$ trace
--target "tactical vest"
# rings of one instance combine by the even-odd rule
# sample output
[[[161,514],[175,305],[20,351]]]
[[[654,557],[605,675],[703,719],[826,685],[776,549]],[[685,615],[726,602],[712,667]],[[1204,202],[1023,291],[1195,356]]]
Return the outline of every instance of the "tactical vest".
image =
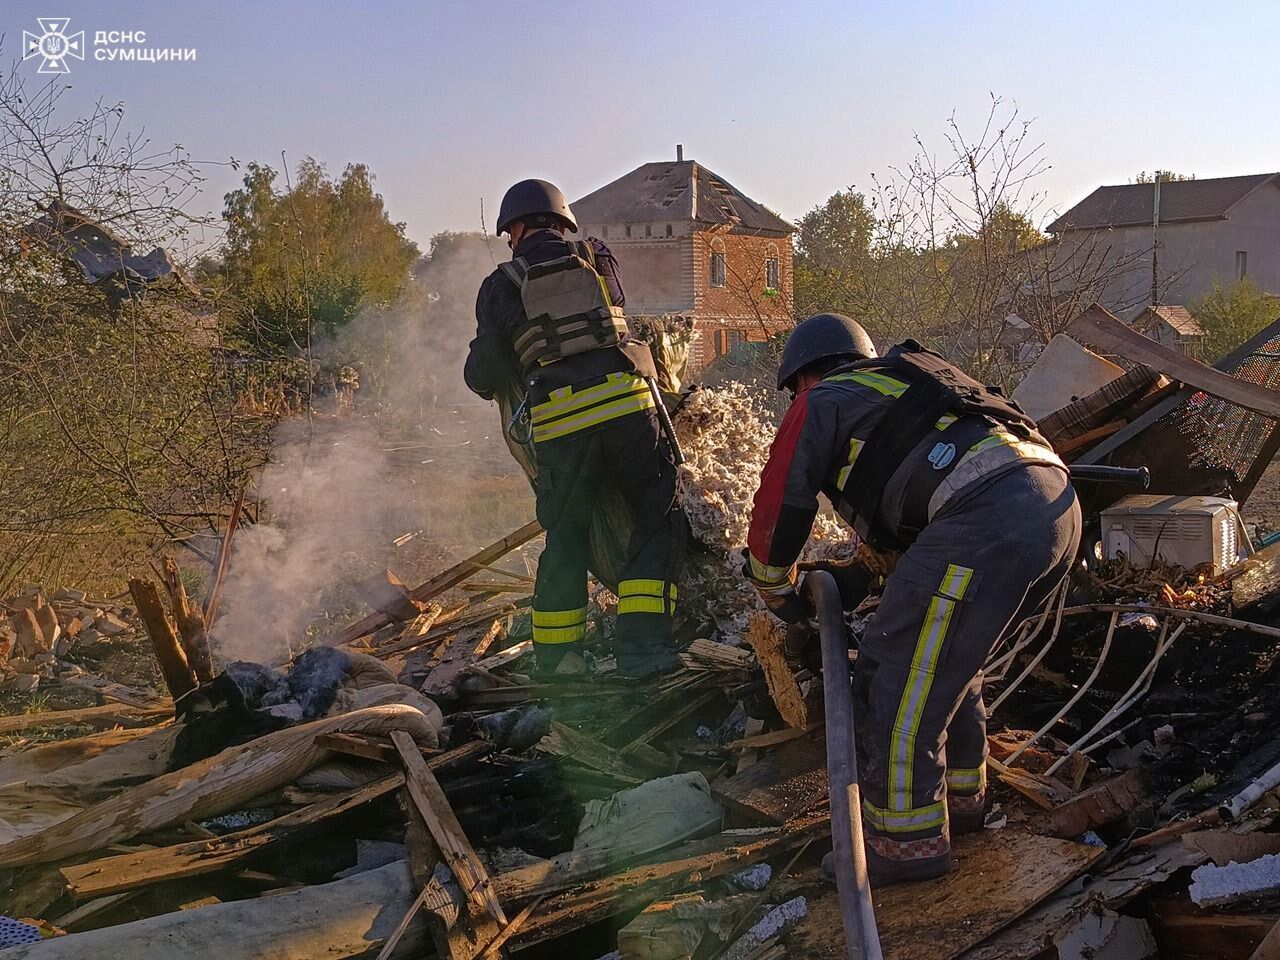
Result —
[[[873,429],[842,488],[843,514],[856,513],[855,528],[877,545],[903,549],[910,539],[877,528],[876,521],[881,500],[887,484],[912,451],[938,430],[939,420],[946,416],[987,418],[1021,439],[1045,444],[1034,421],[994,388],[982,384],[916,342],[909,339],[885,357],[855,362],[829,374],[865,369],[880,370],[907,383],[907,388],[889,407]],[[930,461],[939,480],[954,463],[943,464]],[[959,459],[953,449],[948,456]]]
[[[622,309],[613,305],[604,278],[596,271],[594,252],[589,242],[570,241],[571,252],[565,256],[533,264],[521,257],[499,265],[504,273],[519,289],[527,320],[514,330],[513,345],[522,366],[527,370],[535,364],[546,364],[589,351],[618,345],[629,331]]]

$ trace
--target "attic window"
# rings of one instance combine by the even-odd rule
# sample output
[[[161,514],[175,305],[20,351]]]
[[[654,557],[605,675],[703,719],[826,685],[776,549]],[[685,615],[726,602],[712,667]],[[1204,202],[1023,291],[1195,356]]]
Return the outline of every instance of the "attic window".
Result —
[[[652,224],[645,224],[645,238],[652,238]]]
[[[665,227],[665,234],[668,238],[673,236],[673,225],[669,223]]]
[[[608,239],[608,225],[601,225],[601,239]]]
[[[631,238],[632,234],[632,228],[630,224],[629,224],[624,227],[625,238]]]
[[[1247,251],[1236,251],[1235,255],[1236,277],[1237,281],[1243,280],[1247,275]]]

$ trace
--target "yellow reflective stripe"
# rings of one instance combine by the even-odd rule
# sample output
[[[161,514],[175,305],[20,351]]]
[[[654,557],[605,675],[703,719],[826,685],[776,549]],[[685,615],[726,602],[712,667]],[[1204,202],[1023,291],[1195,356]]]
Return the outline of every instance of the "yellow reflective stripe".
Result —
[[[868,370],[864,370],[838,374],[827,379],[833,382],[851,382],[868,387],[886,396],[899,397],[906,391],[908,385],[904,382],[884,374]]]
[[[958,416],[954,414],[945,414],[935,422],[935,430],[944,431],[958,419]]]
[[[890,810],[906,811],[911,809],[915,747],[920,723],[929,694],[940,650],[947,633],[956,602],[962,599],[972,577],[973,569],[949,563],[937,593],[932,598],[914,651],[908,683],[903,693],[893,728],[890,749],[889,796]]]
[[[635,596],[620,599],[617,606],[617,611],[619,615],[642,613],[663,614],[667,612],[667,601],[660,597],[648,597]]]
[[[617,608],[618,614],[649,613],[664,614],[673,612],[678,592],[676,584],[663,580],[638,578],[620,581],[618,590],[619,600]]]
[[[865,445],[865,442],[855,437],[850,439],[850,449],[846,465],[838,472],[836,484],[839,490],[843,490],[853,467],[861,451]]]
[[[605,382],[582,388],[564,387],[551,391],[546,401],[533,407],[531,413],[533,423],[544,423],[549,419],[569,414],[599,402],[643,390],[648,393],[648,385],[633,373],[608,374]]]
[[[790,586],[794,579],[795,564],[784,567],[778,566],[771,566],[761,562],[753,555],[749,554],[749,567],[751,578],[762,588],[786,586]]]
[[[584,606],[578,609],[563,611],[553,611],[533,610],[531,615],[533,624],[537,626],[555,627],[571,626],[586,623],[588,607]]]
[[[585,636],[585,623],[580,625],[556,628],[537,626],[533,626],[533,639],[535,643],[548,644],[559,644],[576,642],[582,640]]]
[[[997,432],[981,439],[975,443],[969,448],[968,453],[975,453],[998,446],[1013,444],[1019,442],[1019,438],[1012,434],[1003,432]]]
[[[654,408],[655,403],[651,393],[646,385],[642,391],[596,407],[592,407],[577,415],[566,417],[545,425],[533,424],[533,439],[535,443],[555,439],[629,414]]]
[[[661,597],[668,592],[673,600],[677,595],[677,586],[673,583],[657,579],[628,579],[619,582],[619,597],[639,595],[651,595]]]
[[[923,807],[905,810],[893,810],[877,807],[863,800],[863,813],[866,826],[880,833],[899,833],[929,830],[942,827],[946,821],[945,805],[940,801]]]
[[[969,794],[980,793],[986,786],[986,773],[985,765],[977,768],[951,769],[946,770],[946,783],[949,790]]]

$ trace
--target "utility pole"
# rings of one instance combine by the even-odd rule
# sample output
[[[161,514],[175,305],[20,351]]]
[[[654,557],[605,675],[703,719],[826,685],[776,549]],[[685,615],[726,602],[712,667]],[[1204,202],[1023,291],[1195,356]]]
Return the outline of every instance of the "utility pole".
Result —
[[[1151,290],[1150,302],[1153,307],[1159,305],[1158,263],[1161,174],[1157,169],[1154,174],[1153,191],[1153,218],[1152,222],[1153,230],[1152,263]]]

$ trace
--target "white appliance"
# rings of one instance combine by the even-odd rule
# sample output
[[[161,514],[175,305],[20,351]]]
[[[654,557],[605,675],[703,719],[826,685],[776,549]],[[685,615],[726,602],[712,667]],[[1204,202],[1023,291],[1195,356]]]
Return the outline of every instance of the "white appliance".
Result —
[[[1101,512],[1101,543],[1104,558],[1112,559],[1123,553],[1135,567],[1148,567],[1155,560],[1189,569],[1208,563],[1215,576],[1252,552],[1240,520],[1237,502],[1228,499],[1204,496],[1133,495],[1123,498]]]

